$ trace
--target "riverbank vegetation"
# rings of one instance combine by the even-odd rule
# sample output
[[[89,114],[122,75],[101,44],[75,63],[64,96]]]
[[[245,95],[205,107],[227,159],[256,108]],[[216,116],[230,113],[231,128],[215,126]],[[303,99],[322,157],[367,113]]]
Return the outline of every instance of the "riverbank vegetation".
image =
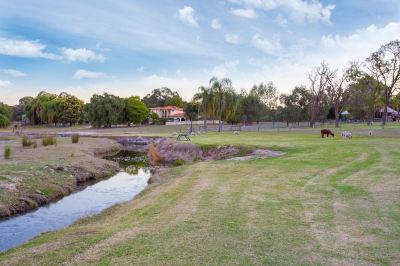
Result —
[[[162,173],[166,178],[159,184],[152,185],[136,199],[109,209],[96,216],[84,219],[72,226],[57,232],[46,233],[21,246],[0,255],[0,265],[45,264],[64,264],[185,265],[189,264],[226,265],[236,264],[277,265],[337,264],[348,265],[378,264],[395,265],[400,263],[400,200],[398,190],[400,183],[398,176],[399,171],[400,147],[395,134],[391,137],[369,136],[366,130],[354,135],[352,140],[337,138],[321,139],[315,130],[298,130],[277,133],[273,132],[210,133],[192,138],[193,142],[205,147],[215,145],[244,145],[284,152],[283,156],[272,158],[244,161],[207,161],[191,163],[166,169]],[[383,132],[392,132],[389,128]]]

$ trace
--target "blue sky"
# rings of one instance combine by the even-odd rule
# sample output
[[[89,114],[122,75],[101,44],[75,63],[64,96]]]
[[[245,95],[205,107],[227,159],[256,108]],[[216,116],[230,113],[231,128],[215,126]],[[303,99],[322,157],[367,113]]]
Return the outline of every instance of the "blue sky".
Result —
[[[56,93],[66,91],[88,101],[93,93],[109,92],[122,96],[138,95],[143,96],[156,87],[166,86],[178,91],[187,101],[200,85],[207,85],[209,79],[214,76],[231,78],[236,89],[249,89],[253,83],[274,81],[280,92],[288,92],[296,85],[307,84],[307,73],[316,65],[324,60],[334,68],[344,68],[349,60],[363,59],[386,42],[400,38],[400,0],[344,0],[340,1],[312,0],[202,0],[192,1],[164,0],[74,1],[62,1],[42,0],[31,1],[13,0],[0,0],[0,100],[13,105],[23,96],[34,95],[43,90]]]

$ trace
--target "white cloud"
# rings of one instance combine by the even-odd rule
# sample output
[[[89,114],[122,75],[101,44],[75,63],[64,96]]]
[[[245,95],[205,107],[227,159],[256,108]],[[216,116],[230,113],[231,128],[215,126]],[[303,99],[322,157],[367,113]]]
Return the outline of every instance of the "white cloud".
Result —
[[[75,49],[69,48],[61,48],[60,50],[62,54],[64,59],[74,62],[75,61],[79,61],[87,63],[87,62],[94,61],[103,62],[105,61],[105,57],[101,54],[97,54],[91,50],[84,48]]]
[[[276,53],[280,51],[282,48],[278,39],[272,40],[272,41],[261,37],[259,34],[255,34],[252,39],[252,45],[256,48],[264,52],[265,53],[273,55],[277,55]]]
[[[27,76],[27,74],[23,72],[13,69],[1,69],[0,72],[14,77],[22,77]]]
[[[0,38],[0,54],[11,56],[21,57],[28,58],[44,58],[54,60],[60,60],[61,56],[50,53],[45,52],[46,46],[38,40],[31,41],[23,40]]]
[[[288,22],[286,18],[281,14],[278,14],[275,21],[282,27],[283,27],[287,26]]]
[[[239,60],[231,60],[233,61],[228,61],[223,64],[219,65],[214,67],[211,73],[211,76],[214,76],[220,78],[228,77],[229,76],[237,71],[237,68],[240,62]]]
[[[76,71],[73,76],[73,79],[78,79],[76,80],[83,79],[91,79],[98,78],[104,76],[104,74],[100,72],[94,72],[81,69],[80,69]]]
[[[213,19],[211,23],[211,27],[216,30],[222,29],[221,28],[222,26],[218,19]]]
[[[3,88],[11,86],[13,84],[9,81],[5,80],[0,80],[0,87]]]
[[[197,21],[194,15],[194,9],[190,6],[184,6],[183,8],[178,11],[179,15],[179,19],[187,25],[197,27],[198,25]]]
[[[258,17],[253,9],[231,9],[230,13],[236,16],[252,19]]]
[[[240,36],[236,34],[226,34],[225,37],[225,39],[228,43],[237,45],[238,44],[240,43]]]
[[[288,14],[290,18],[298,22],[316,22],[321,21],[329,24],[332,12],[336,5],[327,5],[325,6],[318,0],[307,1],[303,0],[229,0],[229,2],[245,6],[247,8],[253,8],[265,10],[273,10],[278,9]]]

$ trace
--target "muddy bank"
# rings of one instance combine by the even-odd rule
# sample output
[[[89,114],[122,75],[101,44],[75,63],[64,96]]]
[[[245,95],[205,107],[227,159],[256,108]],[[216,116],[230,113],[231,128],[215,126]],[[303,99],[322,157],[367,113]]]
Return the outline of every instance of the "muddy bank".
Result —
[[[115,174],[119,171],[119,166],[113,162],[108,164],[107,164],[95,171],[78,166],[73,165],[71,166],[45,166],[48,171],[54,175],[68,175],[71,181],[54,187],[50,194],[44,192],[38,189],[32,193],[25,194],[24,192],[18,190],[18,184],[8,185],[1,185],[0,188],[7,189],[13,191],[17,200],[7,205],[0,206],[0,220],[12,217],[12,216],[25,213],[33,210],[39,207],[56,201],[72,193],[80,190],[84,188],[89,184],[109,177]]]
[[[57,147],[39,147],[36,149],[29,148],[25,149],[21,148],[19,140],[11,143],[13,150],[12,159],[7,161],[0,160],[0,220],[4,219],[33,210],[41,206],[58,200],[76,191],[83,189],[88,185],[111,176],[119,171],[119,167],[118,163],[102,159],[103,155],[119,151],[121,146],[114,141],[106,139],[86,139],[76,146],[66,140],[61,139]]]

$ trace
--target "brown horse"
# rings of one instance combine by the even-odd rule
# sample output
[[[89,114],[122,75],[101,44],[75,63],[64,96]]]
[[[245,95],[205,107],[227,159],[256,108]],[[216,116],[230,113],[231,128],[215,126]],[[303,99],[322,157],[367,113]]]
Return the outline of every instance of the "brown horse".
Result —
[[[322,129],[321,132],[321,137],[324,138],[325,134],[328,138],[330,134],[332,136],[334,137],[334,133],[332,133],[332,131],[328,129]]]

